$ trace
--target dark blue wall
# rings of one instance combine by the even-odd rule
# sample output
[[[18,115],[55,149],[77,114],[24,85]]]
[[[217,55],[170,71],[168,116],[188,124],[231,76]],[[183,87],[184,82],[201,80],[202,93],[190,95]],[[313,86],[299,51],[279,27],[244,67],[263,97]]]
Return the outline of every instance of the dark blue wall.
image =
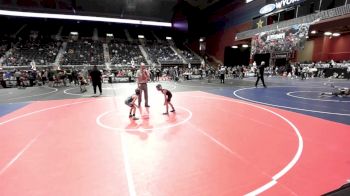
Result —
[[[225,13],[222,9],[217,10],[211,13],[207,13],[207,14],[216,16],[216,18],[210,20],[213,22],[209,22],[209,34],[215,33],[215,32],[224,30],[240,24],[252,21],[253,18],[259,16],[259,10],[264,6],[266,1],[264,0],[256,0],[247,4],[243,4],[236,8]],[[222,12],[220,13],[221,10]]]

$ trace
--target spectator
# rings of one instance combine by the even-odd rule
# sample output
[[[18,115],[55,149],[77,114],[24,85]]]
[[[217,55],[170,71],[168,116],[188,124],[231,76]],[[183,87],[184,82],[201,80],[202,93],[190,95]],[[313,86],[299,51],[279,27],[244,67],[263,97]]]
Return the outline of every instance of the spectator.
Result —
[[[220,82],[224,84],[225,80],[225,74],[226,70],[224,66],[221,66],[219,73],[220,71],[220,79],[221,81]]]
[[[4,88],[6,88],[6,83],[4,79],[4,77],[5,73],[3,73],[0,69],[0,85]]]

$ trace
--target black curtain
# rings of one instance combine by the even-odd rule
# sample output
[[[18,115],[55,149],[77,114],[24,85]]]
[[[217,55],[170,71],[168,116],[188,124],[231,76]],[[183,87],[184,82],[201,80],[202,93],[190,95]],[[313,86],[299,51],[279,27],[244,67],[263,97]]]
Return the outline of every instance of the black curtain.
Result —
[[[255,54],[254,57],[254,61],[258,64],[256,65],[260,65],[262,60],[263,62],[264,60],[266,68],[268,65],[269,67],[270,57],[270,53],[267,53],[263,54]]]
[[[225,47],[224,60],[224,65],[227,66],[231,67],[232,66],[243,65],[247,65],[249,64],[250,56],[250,47],[248,48],[243,48],[241,47],[239,48]]]

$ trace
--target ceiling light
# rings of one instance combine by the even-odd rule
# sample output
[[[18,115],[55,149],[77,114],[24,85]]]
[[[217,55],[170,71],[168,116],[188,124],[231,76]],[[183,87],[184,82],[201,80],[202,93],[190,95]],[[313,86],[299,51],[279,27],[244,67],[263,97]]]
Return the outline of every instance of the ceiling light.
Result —
[[[311,33],[312,34],[316,34],[318,32],[316,30],[312,30]]]
[[[330,32],[325,32],[324,35],[329,36],[333,34]]]
[[[243,44],[242,46],[243,48],[247,48],[250,47],[246,44]]]
[[[144,35],[138,35],[139,40],[140,39],[144,39]]]
[[[70,32],[71,35],[78,35],[78,32]]]
[[[166,37],[166,40],[172,40],[172,37]]]
[[[340,33],[333,33],[332,36],[336,36],[334,37],[340,36]]]
[[[0,15],[10,16],[27,17],[41,18],[58,19],[80,20],[89,21],[105,22],[120,23],[132,24],[147,25],[155,26],[172,27],[172,24],[167,22],[163,22],[147,21],[128,19],[114,18],[103,17],[89,16],[76,15],[60,14],[38,13],[34,12],[11,11],[5,10],[0,10]]]
[[[235,49],[239,47],[235,45],[230,48],[235,48]]]
[[[109,37],[113,37],[113,34],[109,33],[107,33],[106,36]]]

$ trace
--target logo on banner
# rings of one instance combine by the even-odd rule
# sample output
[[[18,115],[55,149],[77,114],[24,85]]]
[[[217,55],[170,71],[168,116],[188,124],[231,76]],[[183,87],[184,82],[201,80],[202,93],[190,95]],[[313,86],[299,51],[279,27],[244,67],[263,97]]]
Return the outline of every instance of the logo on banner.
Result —
[[[288,7],[295,4],[300,3],[306,0],[279,0],[272,4],[269,4],[262,7],[259,11],[259,13],[263,15],[271,12],[275,10],[276,9],[282,9],[286,7]]]
[[[262,14],[266,14],[270,12],[271,12],[276,9],[276,5],[274,4],[269,4],[267,5],[266,5],[259,10],[259,13]]]
[[[280,9],[299,2],[302,0],[283,0],[275,3],[277,9]]]
[[[274,40],[281,39],[285,39],[285,33],[279,33],[281,34],[269,35],[268,34],[266,41]]]

